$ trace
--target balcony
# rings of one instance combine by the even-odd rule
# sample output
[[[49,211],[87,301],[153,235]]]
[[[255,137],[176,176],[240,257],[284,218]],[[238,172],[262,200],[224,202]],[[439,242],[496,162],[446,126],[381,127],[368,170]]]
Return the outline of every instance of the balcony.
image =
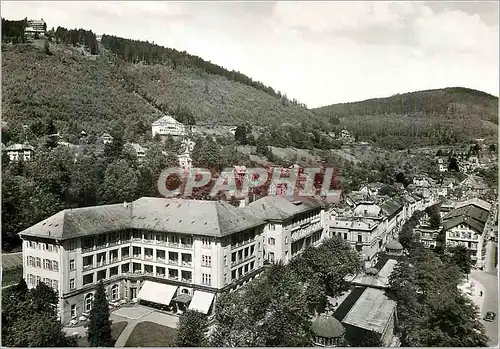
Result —
[[[166,263],[166,259],[164,258],[157,257],[156,261],[160,263]]]
[[[170,265],[179,265],[179,261],[177,260],[169,260],[168,263]]]
[[[233,267],[243,263],[255,257],[255,255],[250,255],[248,256],[238,260],[234,261],[231,262],[231,267]]]
[[[192,262],[182,261],[181,266],[186,267],[192,267]]]
[[[153,259],[153,255],[145,255],[144,259],[148,261],[152,261]]]
[[[83,267],[83,271],[89,270],[94,268],[93,264],[87,264],[89,265],[84,265]]]

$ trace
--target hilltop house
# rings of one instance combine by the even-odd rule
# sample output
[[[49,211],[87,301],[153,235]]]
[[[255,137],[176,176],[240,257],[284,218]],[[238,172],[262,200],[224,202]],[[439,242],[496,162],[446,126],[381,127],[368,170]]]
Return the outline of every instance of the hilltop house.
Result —
[[[113,142],[113,138],[110,134],[106,133],[104,133],[100,138],[101,142],[105,145],[105,144],[109,144]]]
[[[42,19],[40,20],[28,20],[28,25],[25,29],[25,34],[29,36],[34,36],[38,34],[38,35],[43,36],[46,30],[46,25],[45,21]]]
[[[161,137],[165,137],[169,135],[179,137],[186,135],[186,129],[185,125],[179,122],[171,116],[166,115],[152,123],[152,137],[154,138],[157,134]]]
[[[5,151],[9,157],[10,161],[30,161],[33,157],[35,149],[27,142],[26,142],[22,144],[13,144],[9,146],[4,148],[3,151]]]
[[[133,156],[137,157],[138,161],[142,161],[145,158],[147,149],[136,143],[126,143],[123,148],[130,152]]]

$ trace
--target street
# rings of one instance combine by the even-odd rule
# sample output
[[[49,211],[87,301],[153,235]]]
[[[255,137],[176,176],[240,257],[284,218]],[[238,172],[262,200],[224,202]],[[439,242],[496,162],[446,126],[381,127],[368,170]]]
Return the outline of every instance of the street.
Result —
[[[485,327],[487,336],[490,338],[489,346],[498,346],[498,282],[497,268],[494,264],[494,249],[497,248],[497,243],[490,241],[487,246],[485,271],[473,270],[470,275],[470,278],[476,282],[481,284],[484,290],[484,299],[482,303],[481,316],[480,315],[481,321]],[[497,318],[491,322],[485,322],[483,319],[487,311],[492,311],[497,314]]]

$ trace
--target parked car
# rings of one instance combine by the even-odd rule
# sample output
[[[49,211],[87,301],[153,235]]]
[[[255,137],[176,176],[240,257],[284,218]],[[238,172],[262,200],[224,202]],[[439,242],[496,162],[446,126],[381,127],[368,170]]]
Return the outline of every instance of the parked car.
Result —
[[[485,321],[491,322],[495,320],[496,316],[496,314],[495,313],[490,311],[491,312],[487,312],[484,318],[484,322]]]

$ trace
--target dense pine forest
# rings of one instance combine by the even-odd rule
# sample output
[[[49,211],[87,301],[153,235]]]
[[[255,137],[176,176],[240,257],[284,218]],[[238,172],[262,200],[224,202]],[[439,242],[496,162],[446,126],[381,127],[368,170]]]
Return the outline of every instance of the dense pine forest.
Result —
[[[103,34],[100,44],[92,31],[83,29],[52,28],[46,32],[45,44],[28,43],[22,34],[28,20],[12,21],[2,19],[3,62],[3,104],[4,120],[11,122],[11,132],[14,141],[21,136],[21,123],[34,124],[47,123],[50,118],[68,141],[75,141],[82,130],[94,135],[120,130],[125,140],[142,142],[149,140],[150,123],[163,114],[169,114],[185,124],[209,125],[250,125],[266,127],[260,140],[261,146],[312,148],[338,147],[328,134],[346,129],[359,141],[368,141],[389,149],[403,149],[412,145],[443,145],[468,142],[476,138],[496,138],[498,130],[498,98],[479,91],[462,88],[450,88],[409,93],[359,102],[338,104],[310,110],[295,100],[290,101],[284,94],[260,83],[239,72],[227,70],[199,57],[144,41],[131,40]],[[249,144],[255,144],[250,136]]]
[[[180,52],[174,49],[164,47],[148,42],[126,39],[114,36],[103,35],[102,40],[102,45],[119,57],[127,62],[149,64],[162,64],[166,63],[174,69],[178,67],[196,67],[201,69],[208,74],[216,75],[227,78],[228,80],[244,84],[265,92],[274,97],[281,98],[287,98],[281,92],[275,91],[272,87],[266,86],[260,82],[252,80],[251,78],[241,73],[234,70],[230,71],[218,65],[208,62],[197,56],[189,54],[184,51]],[[299,104],[295,99],[290,103]]]

